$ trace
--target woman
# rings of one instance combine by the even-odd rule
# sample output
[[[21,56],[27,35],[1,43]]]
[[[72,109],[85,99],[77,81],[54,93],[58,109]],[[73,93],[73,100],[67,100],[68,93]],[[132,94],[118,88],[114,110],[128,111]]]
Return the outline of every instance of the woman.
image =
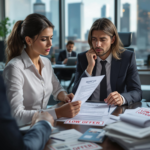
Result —
[[[52,24],[45,16],[38,14],[32,14],[27,16],[25,20],[16,22],[10,35],[7,40],[6,57],[7,55],[7,64],[3,72],[4,78],[6,84],[7,92],[7,96],[11,106],[13,115],[16,119],[19,126],[24,125],[31,122],[33,114],[39,110],[47,111],[56,119],[62,117],[74,117],[80,110],[80,106],[81,102],[80,101],[68,103],[64,105],[59,108],[53,109],[46,109],[49,98],[52,93],[54,98],[64,102],[70,102],[74,96],[72,93],[68,95],[58,82],[57,78],[54,73],[50,61],[46,58],[39,55],[48,55],[52,44],[53,30],[54,26]]]

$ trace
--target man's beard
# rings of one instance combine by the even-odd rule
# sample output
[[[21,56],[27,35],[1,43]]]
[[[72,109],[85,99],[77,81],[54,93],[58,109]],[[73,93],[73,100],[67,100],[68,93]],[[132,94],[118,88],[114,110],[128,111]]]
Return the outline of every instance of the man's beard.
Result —
[[[110,49],[109,49],[105,52],[102,54],[98,54],[96,51],[96,49],[102,49],[103,51],[105,50],[101,48],[97,48],[97,46],[95,49],[93,48],[97,56],[101,57],[102,56],[103,56],[108,53]]]

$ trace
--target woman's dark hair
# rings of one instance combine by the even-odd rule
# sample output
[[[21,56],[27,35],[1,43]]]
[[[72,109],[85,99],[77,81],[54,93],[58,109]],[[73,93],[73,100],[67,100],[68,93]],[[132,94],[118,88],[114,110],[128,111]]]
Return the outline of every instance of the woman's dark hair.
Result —
[[[25,44],[27,46],[25,39],[25,37],[28,36],[33,39],[34,39],[35,36],[40,34],[42,31],[48,27],[50,27],[54,29],[54,25],[44,16],[39,14],[33,13],[35,14],[31,14],[26,17],[25,20],[20,20],[16,22],[7,40],[6,39],[6,44],[7,46],[5,52],[6,50],[6,57],[7,59],[6,64],[12,59],[17,56],[21,55],[21,53]]]

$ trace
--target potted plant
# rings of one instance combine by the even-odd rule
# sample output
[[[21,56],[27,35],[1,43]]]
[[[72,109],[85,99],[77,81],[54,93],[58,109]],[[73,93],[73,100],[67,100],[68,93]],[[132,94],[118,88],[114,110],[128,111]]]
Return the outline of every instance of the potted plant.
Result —
[[[53,52],[51,55],[51,63],[54,64],[55,64],[55,54]]]
[[[5,49],[5,45],[4,42],[7,35],[11,32],[10,27],[13,23],[10,23],[10,19],[8,17],[6,18],[2,20],[1,19],[0,26],[0,62],[4,62],[5,60],[5,51],[4,53]]]

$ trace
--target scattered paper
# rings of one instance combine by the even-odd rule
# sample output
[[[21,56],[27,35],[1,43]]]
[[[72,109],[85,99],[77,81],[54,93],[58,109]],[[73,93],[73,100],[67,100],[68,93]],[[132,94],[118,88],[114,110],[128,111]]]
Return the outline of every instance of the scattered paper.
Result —
[[[107,104],[103,103],[86,103],[88,102],[84,103],[81,107],[81,109],[79,113],[79,114],[72,118],[71,119],[72,120],[81,120],[96,121],[102,121],[106,122],[107,119],[109,119],[108,107],[109,107]],[[63,117],[56,120],[59,121],[63,122],[67,120],[69,120],[70,118]],[[112,106],[110,109],[110,113],[112,113],[116,108],[116,106]]]
[[[102,149],[102,147],[94,143],[88,142],[80,142],[78,141],[79,137],[83,134],[78,131],[74,129],[71,129],[69,130],[62,131],[56,134],[50,136],[52,136],[52,137],[65,140],[65,141],[54,140],[55,142],[55,143],[48,146],[50,149],[51,150],[78,150],[82,149],[87,150],[93,150]]]

